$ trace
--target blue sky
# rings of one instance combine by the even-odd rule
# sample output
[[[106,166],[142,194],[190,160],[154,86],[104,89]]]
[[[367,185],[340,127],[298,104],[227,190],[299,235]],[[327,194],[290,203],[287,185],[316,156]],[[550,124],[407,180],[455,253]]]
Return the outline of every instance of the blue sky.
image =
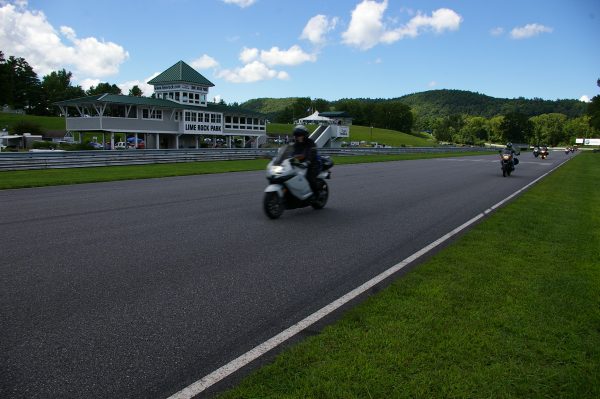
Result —
[[[216,85],[209,94],[230,103],[261,97],[307,97],[334,100],[342,98],[390,98],[433,89],[462,89],[504,98],[585,99],[600,94],[596,81],[600,76],[600,0],[473,0],[469,1],[341,0],[101,0],[0,0],[0,48],[5,54],[25,57],[41,77],[53,70],[64,68],[74,73],[74,82],[86,88],[99,82],[117,83],[125,92],[134,84],[140,85],[147,96],[152,92],[145,82],[180,60],[186,61]]]

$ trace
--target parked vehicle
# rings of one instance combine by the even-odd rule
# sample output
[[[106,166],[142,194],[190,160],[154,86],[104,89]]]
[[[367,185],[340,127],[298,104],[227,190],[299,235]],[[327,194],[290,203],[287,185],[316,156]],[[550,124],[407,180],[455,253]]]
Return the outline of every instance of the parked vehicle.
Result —
[[[333,162],[329,157],[321,157],[321,170],[317,176],[317,181],[319,189],[314,195],[306,178],[307,164],[298,162],[293,156],[293,146],[285,145],[279,148],[277,156],[268,164],[266,176],[270,184],[266,187],[263,202],[264,211],[270,219],[277,219],[282,215],[285,209],[293,209],[311,206],[315,209],[321,209],[326,205],[330,189],[324,179],[330,179]]]
[[[88,145],[94,149],[96,150],[100,150],[104,148],[102,144],[101,143],[93,142],[89,142]]]
[[[128,147],[126,142],[117,142],[119,143],[115,143],[114,148],[115,150],[126,149]]]

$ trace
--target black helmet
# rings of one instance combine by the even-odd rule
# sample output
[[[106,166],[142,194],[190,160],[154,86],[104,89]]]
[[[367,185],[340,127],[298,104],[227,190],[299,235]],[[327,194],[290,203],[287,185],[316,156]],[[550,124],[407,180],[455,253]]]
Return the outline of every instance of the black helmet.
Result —
[[[512,148],[513,146],[514,145],[510,142],[509,141],[506,145],[507,148]]]
[[[294,127],[293,134],[295,137],[300,136],[308,136],[309,134],[308,129],[303,125],[298,125]]]

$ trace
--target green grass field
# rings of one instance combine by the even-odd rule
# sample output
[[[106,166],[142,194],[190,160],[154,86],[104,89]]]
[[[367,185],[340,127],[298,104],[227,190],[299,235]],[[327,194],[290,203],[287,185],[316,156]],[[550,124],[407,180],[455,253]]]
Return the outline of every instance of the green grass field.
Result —
[[[0,112],[0,130],[6,128],[10,133],[12,130],[14,125],[22,121],[33,123],[39,125],[44,131],[51,130],[65,130],[65,122],[64,118],[58,117],[51,117],[27,115],[14,114],[10,113],[4,113]]]
[[[223,394],[222,398],[600,398],[600,184],[600,155],[587,153],[576,157],[512,202],[493,214],[454,243],[379,293],[345,314],[340,321],[279,355],[274,362],[254,373],[236,388]]]
[[[345,141],[353,141],[358,142],[362,141],[371,142],[397,147],[403,146],[424,147],[429,147],[438,145],[432,140],[396,131],[376,128],[365,127],[365,126],[352,125],[350,128],[350,139]],[[267,125],[267,133],[275,137],[278,133],[283,134],[289,134],[292,132],[294,125],[288,124],[276,124],[272,123]],[[315,125],[306,125],[312,133],[317,126]]]

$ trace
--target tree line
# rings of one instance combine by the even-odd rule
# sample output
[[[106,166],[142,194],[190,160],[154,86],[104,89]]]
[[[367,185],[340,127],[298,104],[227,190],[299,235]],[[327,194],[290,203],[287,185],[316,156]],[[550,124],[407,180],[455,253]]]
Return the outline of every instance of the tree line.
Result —
[[[487,142],[502,143],[509,142],[537,145],[546,145],[573,144],[576,138],[589,137],[600,134],[600,95],[594,97],[590,103],[573,100],[513,99],[498,99],[477,93],[454,90],[435,90],[392,99],[343,99],[331,102],[322,99],[296,98],[290,105],[290,99],[283,99],[287,104],[283,110],[271,111],[270,118],[277,123],[289,123],[306,115],[312,110],[317,109],[321,111],[345,111],[352,116],[354,124],[401,131],[407,133],[426,132],[433,135],[439,142],[450,142],[468,145],[480,145]],[[257,99],[241,105],[250,107],[260,112],[261,100]],[[272,110],[275,99],[263,99],[262,103],[268,103]]]
[[[22,109],[28,114],[47,116],[59,115],[59,109],[51,104],[59,101],[81,97],[106,93],[115,94],[123,94],[121,90],[117,85],[108,83],[100,83],[85,90],[80,86],[72,83],[72,73],[63,69],[49,73],[40,79],[37,74],[24,58],[11,56],[6,59],[4,54],[0,49],[0,106],[7,105],[14,109]],[[127,94],[139,96],[144,95],[138,86],[134,86]]]
[[[292,104],[287,106],[282,110],[272,114],[270,120],[276,123],[291,123],[317,110],[321,112],[332,111],[343,111],[352,116],[354,124],[368,126],[405,132],[412,132],[414,124],[414,117],[410,107],[399,101],[389,101],[381,102],[347,99],[330,102],[324,99],[312,99],[308,97],[296,98]],[[244,102],[243,107],[249,104]]]

